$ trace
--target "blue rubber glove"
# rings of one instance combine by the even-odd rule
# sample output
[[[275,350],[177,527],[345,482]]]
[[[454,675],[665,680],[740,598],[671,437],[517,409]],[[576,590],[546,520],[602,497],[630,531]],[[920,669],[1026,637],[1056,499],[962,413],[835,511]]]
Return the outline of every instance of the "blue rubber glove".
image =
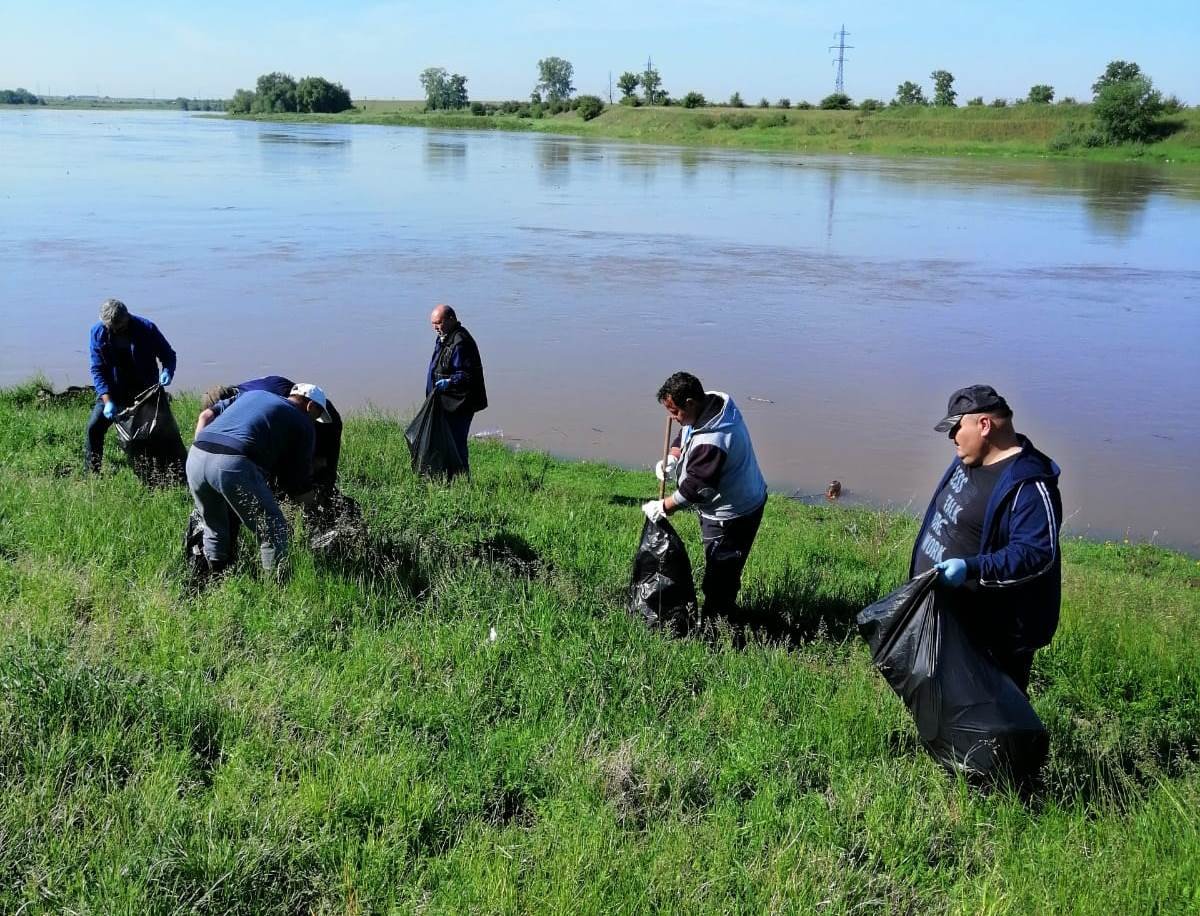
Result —
[[[960,587],[966,581],[967,566],[964,560],[955,558],[942,561],[934,566],[939,572],[939,581],[953,588]]]
[[[439,392],[447,389],[450,385],[450,380],[447,378],[437,380],[434,384],[433,389]]]
[[[103,416],[107,419],[112,420],[117,410],[117,406],[114,401],[110,400],[105,402],[103,408]]]
[[[165,387],[170,385],[173,378],[173,374],[171,370],[166,368],[163,368],[160,374],[159,380],[161,385]]]

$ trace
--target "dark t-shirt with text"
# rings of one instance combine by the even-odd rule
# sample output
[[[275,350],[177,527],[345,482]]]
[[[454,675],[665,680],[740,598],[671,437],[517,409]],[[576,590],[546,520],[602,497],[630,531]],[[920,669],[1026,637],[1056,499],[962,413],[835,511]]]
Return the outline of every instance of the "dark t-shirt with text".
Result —
[[[981,550],[984,518],[988,504],[999,478],[1017,456],[1015,455],[990,465],[971,468],[961,464],[957,467],[937,494],[934,512],[926,529],[922,532],[913,575],[921,575],[943,560],[976,556]]]

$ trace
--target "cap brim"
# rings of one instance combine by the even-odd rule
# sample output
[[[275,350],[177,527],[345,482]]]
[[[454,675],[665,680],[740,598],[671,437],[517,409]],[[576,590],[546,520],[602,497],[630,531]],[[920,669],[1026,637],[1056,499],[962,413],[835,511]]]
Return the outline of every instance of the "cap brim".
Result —
[[[321,414],[316,418],[316,422],[323,423],[332,423],[333,419],[327,408],[322,408]]]
[[[947,432],[954,428],[955,425],[961,421],[963,414],[957,415],[950,415],[946,417],[934,427],[934,431],[939,432]]]

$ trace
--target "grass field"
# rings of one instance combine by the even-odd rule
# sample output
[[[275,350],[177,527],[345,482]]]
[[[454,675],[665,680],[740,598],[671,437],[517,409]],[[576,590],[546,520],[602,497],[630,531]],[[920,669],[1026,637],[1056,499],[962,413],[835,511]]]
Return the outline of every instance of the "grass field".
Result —
[[[908,517],[771,499],[742,593],[750,614],[790,639],[667,639],[644,630],[621,606],[652,475],[472,442],[473,479],[439,488],[412,477],[400,425],[385,415],[351,418],[342,454],[344,488],[364,506],[371,535],[358,549],[323,559],[297,547],[292,579],[280,588],[260,580],[247,542],[236,573],[201,595],[186,590],[179,545],[190,502],[184,490],[143,490],[111,442],[104,476],[93,480],[79,472],[87,400],[41,405],[31,384],[0,393],[0,913],[766,913],[1190,913],[1200,907],[1200,573],[1196,559],[1144,545],[1065,542],[1063,623],[1052,647],[1038,655],[1031,693],[1053,739],[1044,795],[1025,803],[1007,790],[983,795],[947,778],[920,749],[908,714],[874,670],[852,626],[853,613],[902,581],[916,524]],[[199,405],[189,396],[175,402],[181,428],[190,429]],[[698,558],[695,519],[677,524]]]
[[[663,144],[800,152],[839,152],[897,156],[913,155],[934,156],[1060,157],[1115,161],[1200,163],[1200,109],[1192,108],[1161,118],[1170,135],[1154,144],[1093,148],[1056,142],[1062,137],[1079,135],[1090,122],[1090,105],[1019,105],[1006,108],[976,107],[948,109],[909,107],[870,112],[805,110],[708,108],[704,109],[607,107],[601,115],[586,123],[573,111],[537,119],[506,115],[475,116],[467,112],[422,112],[420,102],[359,101],[357,109],[336,115],[284,115],[254,116],[262,119],[383,124],[452,128],[534,131]]]

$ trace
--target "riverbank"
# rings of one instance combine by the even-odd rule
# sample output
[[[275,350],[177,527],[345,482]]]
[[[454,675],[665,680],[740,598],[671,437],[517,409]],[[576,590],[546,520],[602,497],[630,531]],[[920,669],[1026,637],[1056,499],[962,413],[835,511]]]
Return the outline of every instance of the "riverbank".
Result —
[[[1191,108],[1161,119],[1167,138],[1153,144],[1090,148],[1076,141],[1090,119],[1089,105],[1018,105],[1005,108],[980,107],[882,109],[874,112],[744,108],[638,108],[611,106],[593,120],[583,121],[574,111],[538,118],[496,114],[477,116],[467,112],[422,112],[416,103],[375,101],[336,115],[248,115],[258,120],[352,123],[461,129],[530,131],[659,144],[787,152],[867,154],[885,156],[978,156],[1033,158],[1055,157],[1103,161],[1133,161],[1200,164],[1200,110]]]
[[[916,522],[905,516],[772,499],[744,581],[747,615],[787,641],[663,639],[627,616],[621,606],[652,475],[472,442],[473,480],[433,487],[411,475],[401,426],[385,415],[351,417],[342,452],[342,486],[363,505],[370,534],[357,548],[324,558],[298,547],[293,578],[281,588],[259,581],[247,538],[235,574],[200,596],[185,590],[179,544],[190,501],[183,489],[145,491],[131,474],[110,437],[105,476],[93,480],[79,471],[87,399],[42,405],[29,385],[0,392],[0,773],[0,911],[323,911],[614,912],[1185,912],[1200,904],[1200,573],[1194,559],[1144,545],[1064,542],[1064,609],[1058,638],[1036,661],[1032,696],[1053,740],[1045,796],[1029,804],[1004,791],[984,796],[947,780],[919,747],[911,720],[876,672],[852,627],[853,613],[902,581]],[[199,404],[190,396],[175,402],[180,428],[191,429]],[[694,559],[701,557],[694,518],[678,522]]]

